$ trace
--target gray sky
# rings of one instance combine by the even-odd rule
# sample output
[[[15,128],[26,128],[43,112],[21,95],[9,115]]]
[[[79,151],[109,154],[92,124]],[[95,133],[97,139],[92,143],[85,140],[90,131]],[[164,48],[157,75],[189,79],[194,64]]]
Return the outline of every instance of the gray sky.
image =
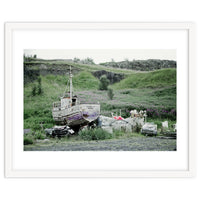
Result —
[[[133,59],[138,60],[154,59],[169,60],[175,60],[176,62],[176,50],[174,49],[27,49],[25,50],[24,51],[25,55],[32,55],[36,54],[38,58],[47,59],[72,59],[76,57],[82,59],[84,59],[88,57],[92,58],[96,64],[103,62],[109,62],[112,58],[116,61],[123,61],[124,59],[133,60]]]

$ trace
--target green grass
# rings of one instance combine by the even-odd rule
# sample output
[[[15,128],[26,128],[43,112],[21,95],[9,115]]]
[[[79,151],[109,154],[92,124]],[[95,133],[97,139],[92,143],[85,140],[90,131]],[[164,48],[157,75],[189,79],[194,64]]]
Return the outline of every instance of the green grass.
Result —
[[[89,140],[87,141],[94,140],[100,140],[111,139],[112,137],[112,135],[106,131],[100,128],[97,128],[93,129],[83,130],[79,132],[79,136],[84,140]]]
[[[43,93],[40,95],[32,96],[31,89],[32,91],[32,85],[35,83],[31,83],[25,86],[24,91],[24,128],[32,128],[33,130],[37,130],[41,128],[40,124],[43,123],[45,128],[48,128],[53,126],[54,122],[52,118],[52,103],[59,100],[59,96],[62,96],[64,90],[66,86],[65,85],[66,81],[63,76],[56,76],[48,75],[50,76],[41,77],[42,79],[41,83],[42,85]]]
[[[176,69],[166,69],[149,72],[136,72],[129,70],[107,68],[103,66],[72,64],[78,68],[82,69],[76,74],[74,74],[73,81],[74,93],[80,97],[81,103],[95,103],[100,102],[101,106],[101,114],[109,116],[111,112],[118,113],[121,111],[123,117],[127,117],[130,115],[129,111],[134,108],[139,109],[145,109],[149,108],[160,109],[165,109],[169,111],[172,109],[176,109]],[[24,90],[24,128],[30,128],[34,130],[41,130],[41,122],[44,129],[45,128],[53,127],[54,123],[52,116],[52,102],[59,101],[65,90],[67,85],[68,77],[65,75],[47,75],[45,76],[41,76],[41,81],[43,93],[32,97],[32,86],[37,83],[36,81],[25,85]],[[118,83],[108,86],[113,89],[114,96],[112,100],[108,98],[107,91],[98,91],[99,84],[99,80],[93,76],[91,72],[99,69],[107,69],[108,71],[119,72],[126,74],[126,78]],[[64,62],[60,61],[60,65]]]
[[[90,72],[84,71],[78,74],[79,75],[74,76],[73,81],[73,87],[77,90],[85,90],[98,89],[99,85],[99,80],[93,76]]]
[[[171,86],[176,84],[176,69],[161,69],[163,70],[159,70],[151,72],[142,73],[132,74],[130,75],[126,78],[118,83],[117,83],[112,86],[114,90],[115,89],[134,88],[160,88],[168,86]]]
[[[33,139],[30,137],[25,136],[24,139],[24,145],[28,145],[33,144]]]

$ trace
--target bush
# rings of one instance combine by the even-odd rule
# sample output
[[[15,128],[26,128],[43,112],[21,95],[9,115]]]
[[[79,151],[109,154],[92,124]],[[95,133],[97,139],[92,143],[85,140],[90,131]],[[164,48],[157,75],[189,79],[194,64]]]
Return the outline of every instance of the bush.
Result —
[[[32,86],[32,92],[31,90],[32,96],[41,95],[43,92],[41,82],[41,77],[38,77],[37,81],[38,83],[37,87],[35,84]]]
[[[83,130],[79,132],[80,137],[84,140],[101,140],[108,139],[112,138],[112,135],[106,131],[100,128],[97,128],[93,129]]]
[[[124,135],[124,132],[123,132],[119,130],[113,130],[114,136],[116,138],[120,137]]]
[[[29,137],[25,136],[24,137],[24,145],[34,144],[33,143],[33,139]]]
[[[37,93],[36,92],[37,89],[35,84],[32,88],[32,96],[36,96]]]
[[[99,90],[107,90],[108,89],[109,81],[106,76],[107,75],[104,75],[100,77],[100,81]]]
[[[35,139],[45,139],[46,137],[43,133],[39,132],[36,132],[34,136]]]
[[[113,89],[109,88],[107,94],[110,100],[112,100],[114,96]]]

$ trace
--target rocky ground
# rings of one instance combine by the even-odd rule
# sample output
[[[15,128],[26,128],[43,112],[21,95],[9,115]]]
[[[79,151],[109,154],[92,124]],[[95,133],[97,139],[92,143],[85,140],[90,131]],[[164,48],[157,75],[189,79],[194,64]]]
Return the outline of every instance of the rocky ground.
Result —
[[[176,151],[176,139],[164,139],[153,137],[130,137],[132,138],[113,139],[109,140],[95,141],[72,141],[74,142],[67,141],[49,140],[43,141],[39,141],[35,144],[33,145],[25,145],[24,148],[25,151]]]

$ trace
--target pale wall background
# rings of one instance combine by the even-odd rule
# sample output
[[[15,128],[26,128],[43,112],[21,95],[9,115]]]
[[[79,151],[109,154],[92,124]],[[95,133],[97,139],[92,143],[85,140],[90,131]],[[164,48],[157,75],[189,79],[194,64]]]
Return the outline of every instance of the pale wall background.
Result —
[[[73,0],[75,1],[61,0],[54,1],[46,0],[36,0],[32,1],[22,0],[1,0],[0,5],[0,53],[1,71],[0,73],[1,89],[0,93],[3,94],[4,88],[4,72],[3,68],[4,64],[4,22],[9,21],[48,21],[52,22],[61,21],[123,21],[146,22],[182,22],[191,21],[196,23],[197,27],[197,34],[199,33],[200,19],[198,0],[169,0],[165,1],[155,0],[125,0],[121,1],[113,0],[103,0],[99,1],[91,0]],[[4,179],[4,149],[3,112],[1,111],[0,120],[1,122],[2,132],[0,135],[0,185],[0,199],[4,199],[9,200],[14,199],[27,200],[35,200],[46,199],[50,200],[75,199],[99,200],[106,199],[134,199],[171,200],[178,199],[185,200],[189,199],[196,200],[200,199],[200,176],[199,172],[200,168],[199,158],[200,148],[197,148],[197,176],[194,178],[169,178],[165,179],[161,178],[139,179],[49,179],[39,179],[35,178],[17,179]],[[4,108],[3,101],[3,95],[1,95],[1,110]],[[197,146],[200,145],[199,137],[197,137]],[[197,37],[197,50],[200,45]],[[197,93],[197,103],[200,96]],[[199,59],[197,57],[197,67],[199,63]],[[197,104],[197,111],[199,111],[199,107]],[[199,69],[196,74],[199,76]]]

